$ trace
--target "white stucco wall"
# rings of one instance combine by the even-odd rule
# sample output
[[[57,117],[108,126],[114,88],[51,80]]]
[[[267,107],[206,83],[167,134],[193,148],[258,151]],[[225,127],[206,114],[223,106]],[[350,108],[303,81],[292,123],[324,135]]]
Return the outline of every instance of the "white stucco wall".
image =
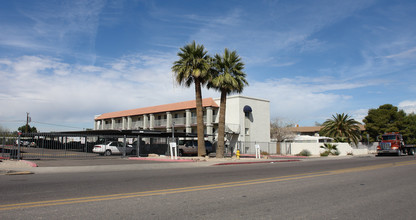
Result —
[[[270,101],[256,98],[242,96],[240,95],[236,95],[227,97],[226,120],[226,126],[227,124],[231,127],[238,127],[239,132],[238,141],[263,142],[270,142]],[[246,122],[246,118],[243,109],[246,105],[250,106],[252,110],[252,115],[251,120]],[[220,106],[220,99],[218,98],[213,100]],[[245,132],[246,128],[249,128],[249,135],[246,135]],[[218,116],[215,120],[218,122]]]
[[[302,150],[309,150],[312,156],[320,156],[320,152],[321,153],[325,151],[322,147],[321,149],[320,146],[323,146],[323,143],[285,143],[290,145],[287,153],[289,153],[293,155],[299,154]],[[333,143],[336,144],[341,156],[349,155],[347,154],[349,153],[353,153],[353,148],[347,143]]]

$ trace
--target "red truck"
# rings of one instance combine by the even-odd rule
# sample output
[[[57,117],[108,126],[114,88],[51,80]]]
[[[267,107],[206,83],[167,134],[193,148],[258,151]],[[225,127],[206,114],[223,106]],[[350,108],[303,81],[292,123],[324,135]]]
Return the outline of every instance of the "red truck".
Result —
[[[377,147],[377,155],[386,154],[394,154],[400,156],[406,154],[410,155],[414,155],[416,150],[416,146],[414,145],[405,145],[404,141],[403,140],[402,135],[397,132],[390,132],[392,133],[388,133],[381,135],[381,139],[378,146]]]

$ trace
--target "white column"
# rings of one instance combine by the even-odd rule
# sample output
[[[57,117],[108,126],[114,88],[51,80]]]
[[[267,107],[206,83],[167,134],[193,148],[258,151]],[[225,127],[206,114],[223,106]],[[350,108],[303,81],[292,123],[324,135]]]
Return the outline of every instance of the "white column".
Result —
[[[155,118],[154,114],[150,114],[150,118],[149,127],[150,130],[154,130]]]
[[[148,115],[144,114],[146,115],[143,115],[143,129],[148,129],[149,128],[148,121]]]
[[[172,116],[171,112],[166,112],[167,117],[166,124],[166,128],[167,132],[171,132],[172,130]]]
[[[213,132],[213,123],[212,125],[213,119],[213,111],[212,107],[206,107],[206,124],[208,139],[211,143],[214,139]]]
[[[132,118],[133,117],[129,116],[127,118],[127,129],[130,130],[132,129]]]
[[[127,118],[126,117],[122,117],[122,130],[126,130],[127,126]]]
[[[111,129],[114,129],[115,127],[115,118],[112,118],[111,121]]]
[[[191,111],[190,109],[186,109],[185,111],[186,115],[186,123],[185,125],[186,129],[186,133],[191,133],[192,130],[191,125]]]

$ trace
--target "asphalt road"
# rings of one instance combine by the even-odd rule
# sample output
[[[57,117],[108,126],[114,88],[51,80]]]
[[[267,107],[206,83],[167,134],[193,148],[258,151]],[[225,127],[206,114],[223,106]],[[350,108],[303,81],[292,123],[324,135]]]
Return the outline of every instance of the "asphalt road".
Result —
[[[309,160],[298,162],[202,167],[106,172],[95,172],[27,175],[21,176],[0,176],[0,219],[7,219],[414,219],[414,205],[416,201],[415,185],[416,179],[416,158],[409,156],[402,157],[365,157],[336,160]]]

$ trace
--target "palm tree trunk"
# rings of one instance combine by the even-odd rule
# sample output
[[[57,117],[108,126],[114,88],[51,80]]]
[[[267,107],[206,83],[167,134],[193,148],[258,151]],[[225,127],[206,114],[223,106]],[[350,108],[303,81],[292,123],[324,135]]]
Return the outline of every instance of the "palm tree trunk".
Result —
[[[219,116],[218,133],[218,144],[216,152],[216,157],[219,158],[223,158],[224,156],[225,142],[224,144],[225,134],[225,123],[226,103],[226,92],[222,91],[221,93],[220,104]]]
[[[199,80],[195,78],[195,85],[196,103],[197,123],[197,128],[198,148],[198,157],[201,157],[206,155],[205,141],[204,138],[204,127],[203,116],[202,101],[202,97],[201,84]]]

